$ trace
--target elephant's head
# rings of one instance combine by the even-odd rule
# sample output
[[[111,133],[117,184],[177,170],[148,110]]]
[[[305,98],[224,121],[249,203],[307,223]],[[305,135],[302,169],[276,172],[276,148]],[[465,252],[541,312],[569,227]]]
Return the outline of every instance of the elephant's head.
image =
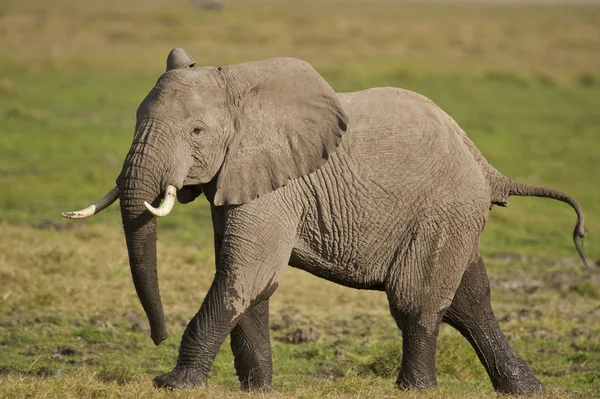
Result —
[[[96,214],[119,198],[134,285],[150,323],[152,340],[157,345],[167,337],[157,276],[156,257],[156,215],[161,216],[170,212],[176,194],[181,203],[190,202],[203,191],[215,206],[243,204],[283,186],[291,179],[311,173],[320,167],[339,144],[346,128],[347,120],[334,91],[308,63],[293,58],[281,58],[220,67],[199,67],[184,49],[173,49],[167,59],[167,69],[138,108],[134,139],[117,180],[117,187],[95,204],[81,211],[64,213],[65,217],[80,218]]]

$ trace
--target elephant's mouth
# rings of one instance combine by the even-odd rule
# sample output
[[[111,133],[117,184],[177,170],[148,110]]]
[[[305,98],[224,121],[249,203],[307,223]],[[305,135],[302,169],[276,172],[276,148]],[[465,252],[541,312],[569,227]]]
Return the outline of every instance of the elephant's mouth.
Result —
[[[177,200],[182,204],[186,204],[193,201],[203,193],[202,189],[197,185],[184,185],[181,189],[177,190]]]

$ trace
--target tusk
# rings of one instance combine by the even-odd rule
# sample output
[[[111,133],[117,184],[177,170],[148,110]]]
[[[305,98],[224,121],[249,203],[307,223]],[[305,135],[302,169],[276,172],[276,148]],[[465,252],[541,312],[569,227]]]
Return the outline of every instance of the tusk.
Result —
[[[165,191],[164,197],[162,202],[159,208],[155,208],[147,202],[144,202],[144,204],[149,211],[156,216],[165,216],[169,214],[173,208],[175,201],[177,188],[171,185],[168,185]]]
[[[96,214],[100,212],[109,206],[116,201],[119,197],[119,191],[118,187],[114,187],[111,191],[99,200],[90,206],[86,208],[79,211],[73,212],[63,212],[62,215],[63,217],[73,219],[78,219],[87,218]]]

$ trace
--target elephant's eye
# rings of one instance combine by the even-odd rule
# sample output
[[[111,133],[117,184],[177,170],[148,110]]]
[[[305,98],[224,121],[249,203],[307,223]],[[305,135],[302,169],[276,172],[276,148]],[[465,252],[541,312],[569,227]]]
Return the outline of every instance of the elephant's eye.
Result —
[[[201,127],[194,127],[192,131],[192,133],[196,135],[201,133],[203,130],[203,128]]]

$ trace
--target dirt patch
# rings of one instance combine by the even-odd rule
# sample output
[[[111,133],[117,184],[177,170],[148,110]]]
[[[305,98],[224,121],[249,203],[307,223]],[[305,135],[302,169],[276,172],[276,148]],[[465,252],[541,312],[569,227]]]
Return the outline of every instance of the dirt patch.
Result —
[[[288,314],[284,314],[282,315],[278,315],[270,316],[271,320],[270,325],[270,329],[273,331],[278,331],[291,328],[298,323],[293,317]]]
[[[107,349],[112,350],[117,350],[122,348],[122,345],[111,341],[105,341],[102,346]]]
[[[543,313],[539,310],[535,310],[524,308],[517,311],[512,311],[508,313],[503,317],[499,320],[502,322],[518,321],[520,322],[527,319],[534,319],[539,320]]]
[[[148,323],[145,318],[140,317],[140,314],[134,311],[129,311],[125,313],[124,312],[123,316],[131,325],[131,330],[134,331],[145,332],[149,332],[150,328]],[[186,320],[180,321],[182,326],[187,326],[189,320],[185,319]]]
[[[344,377],[346,373],[341,368],[339,364],[328,360],[325,360],[319,363],[318,369],[318,373],[322,376],[328,378],[336,379]]]
[[[41,377],[48,377],[56,375],[51,369],[47,367],[43,367],[36,370],[32,370],[26,371],[20,370],[10,367],[0,367],[0,376],[14,375],[18,375],[22,376],[31,375]]]
[[[57,231],[61,231],[70,230],[78,227],[78,223],[70,223],[67,221],[63,222],[59,222],[51,220],[47,220],[45,221],[31,224],[31,227],[41,230]]]
[[[57,348],[57,352],[50,356],[52,360],[63,361],[65,357],[72,357],[80,354],[73,348],[66,346],[60,346]]]
[[[578,266],[582,264],[581,260],[576,257],[568,257],[551,259],[534,256],[528,256],[520,253],[510,252],[503,252],[494,254],[489,257],[497,262],[504,264],[510,264],[519,263],[548,266]]]
[[[512,291],[522,291],[529,294],[533,293],[544,286],[544,282],[541,280],[515,272],[511,272],[503,276],[497,277],[490,277],[490,285],[493,287],[500,287]]]
[[[31,349],[29,348],[27,349],[26,349],[19,353],[21,354],[21,355],[30,357],[35,356],[35,352]]]
[[[306,328],[299,328],[290,334],[286,335],[285,340],[290,343],[294,344],[298,344],[318,341],[321,335],[319,331],[312,327]]]
[[[561,291],[565,295],[570,294],[574,294],[595,299],[600,298],[600,273],[593,271],[583,274],[567,270],[555,270],[546,272],[539,272],[534,275],[518,271],[510,271],[500,276],[490,277],[490,283],[492,287],[500,287],[512,291],[520,291],[531,294],[540,289],[548,289]]]
[[[275,332],[275,339],[285,343],[298,344],[318,341],[324,334],[315,327],[316,321],[303,315],[297,308],[289,307],[284,309],[279,313],[270,314],[270,327],[271,331]]]
[[[8,367],[1,367],[0,370],[0,376],[4,376],[18,373],[18,371],[12,368]]]

